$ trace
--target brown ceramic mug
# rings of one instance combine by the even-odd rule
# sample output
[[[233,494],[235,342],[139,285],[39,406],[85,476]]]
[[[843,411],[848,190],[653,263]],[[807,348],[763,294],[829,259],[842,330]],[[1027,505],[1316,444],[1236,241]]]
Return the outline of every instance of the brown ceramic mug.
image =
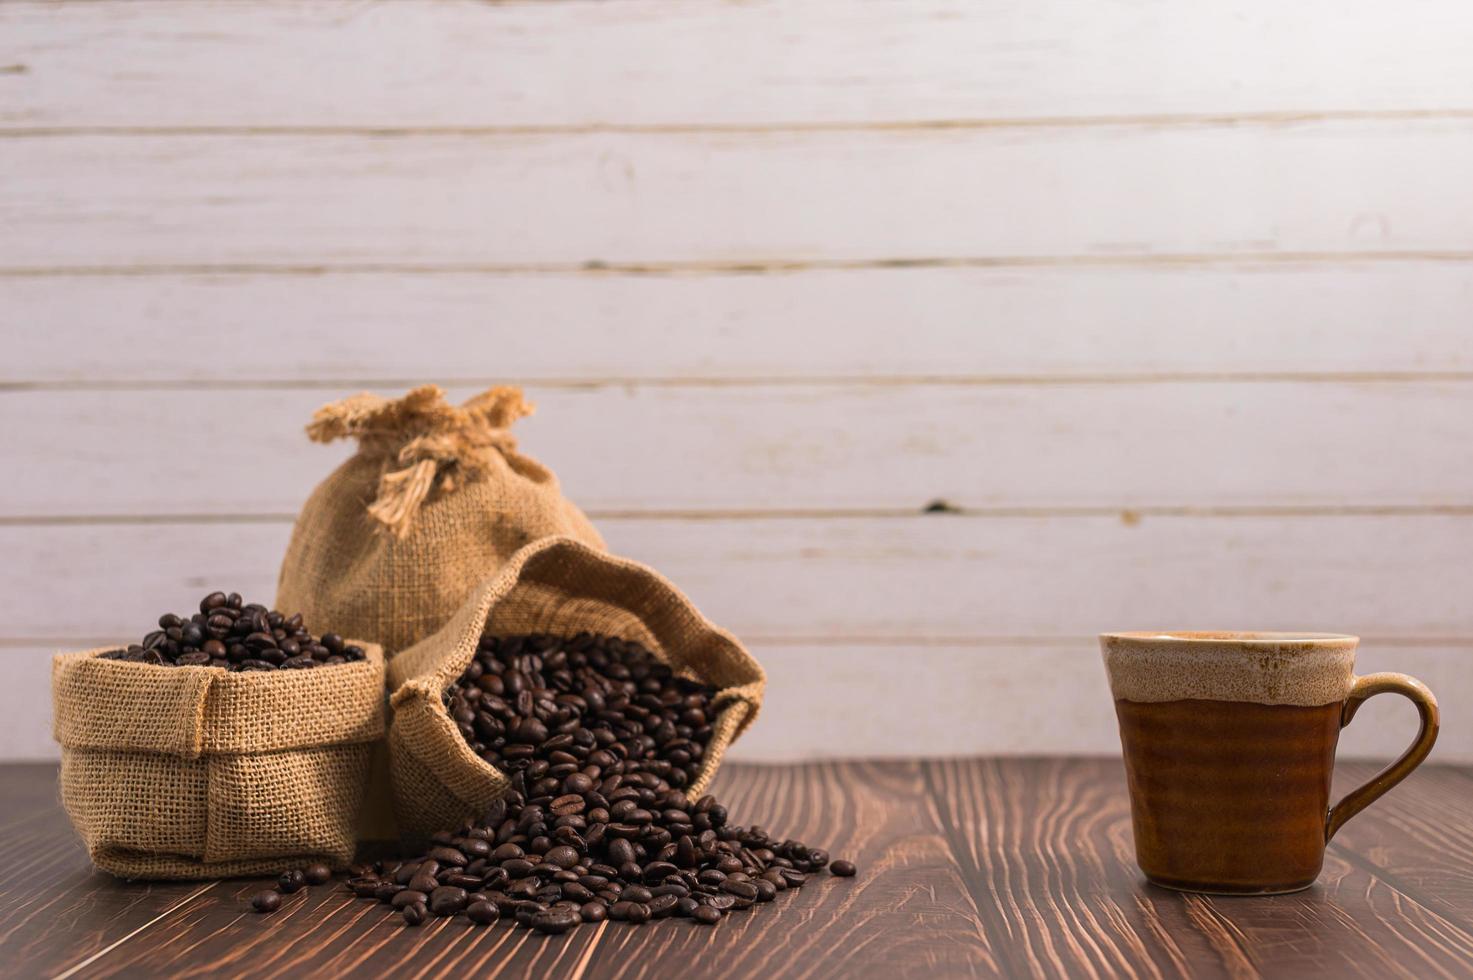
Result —
[[[1130,632],[1101,634],[1100,641],[1116,707],[1130,794],[1138,865],[1153,883],[1181,890],[1222,894],[1274,894],[1307,888],[1319,874],[1327,842],[1343,824],[1407,776],[1431,751],[1439,726],[1436,699],[1423,683],[1398,672],[1354,676],[1355,636],[1310,633]],[[1421,728],[1410,748],[1396,761],[1331,807],[1329,797],[1338,734],[1367,698],[1390,691],[1412,699],[1420,714]]]

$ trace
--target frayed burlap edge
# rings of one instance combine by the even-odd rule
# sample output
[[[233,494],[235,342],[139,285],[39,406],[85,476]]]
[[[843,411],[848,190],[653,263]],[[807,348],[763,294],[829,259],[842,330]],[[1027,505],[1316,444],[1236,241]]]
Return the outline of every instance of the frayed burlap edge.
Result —
[[[694,797],[706,791],[730,745],[758,715],[766,674],[734,635],[708,621],[674,585],[648,566],[601,552],[568,537],[550,537],[525,546],[471,594],[454,616],[438,632],[395,656],[388,667],[391,713],[389,744],[396,813],[402,838],[412,843],[481,815],[511,785],[506,773],[477,756],[465,742],[443,703],[443,692],[469,665],[483,633],[553,632],[568,635],[580,631],[621,633],[600,628],[599,617],[575,597],[530,620],[518,615],[513,601],[509,616],[501,616],[504,601],[532,581],[539,570],[560,565],[606,581],[625,607],[628,618],[643,624],[642,635],[620,637],[641,642],[659,658],[689,676],[720,687],[714,703],[720,708],[697,778],[686,791]]]

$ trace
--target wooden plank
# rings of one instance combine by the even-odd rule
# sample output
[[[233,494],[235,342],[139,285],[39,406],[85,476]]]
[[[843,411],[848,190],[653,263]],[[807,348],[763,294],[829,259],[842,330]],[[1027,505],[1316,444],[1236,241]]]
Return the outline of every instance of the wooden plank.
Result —
[[[1118,761],[1041,760],[1008,762],[964,761],[926,763],[934,798],[971,882],[990,937],[1006,938],[1011,974],[1047,977],[1091,975],[1365,977],[1459,977],[1473,967],[1473,932],[1435,912],[1367,869],[1332,852],[1317,887],[1291,896],[1229,899],[1183,895],[1145,886],[1134,866],[1124,774]]]
[[[959,517],[934,515],[909,518],[769,519],[626,519],[600,522],[612,551],[651,564],[679,585],[712,619],[756,643],[772,638],[833,644],[857,639],[901,645],[1007,638],[1089,640],[1101,629],[1206,626],[1249,628],[1332,628],[1365,636],[1368,651],[1383,641],[1460,645],[1473,634],[1473,567],[1467,562],[1473,519],[1453,516],[1183,517],[1124,522],[1114,518]],[[138,637],[160,612],[184,610],[210,589],[227,588],[270,600],[290,529],[286,523],[0,525],[0,637],[77,640]]]
[[[429,126],[785,124],[1159,114],[1432,110],[1473,107],[1465,10],[1450,0],[1418,4],[1413,17],[1368,0],[1283,4],[1246,0],[1192,6],[1112,0],[1083,9],[1065,0],[1029,4],[1026,17],[1010,6],[934,0],[906,4],[681,2],[478,4],[249,3],[188,1],[117,4],[7,3],[0,10],[0,60],[16,67],[0,77],[0,119],[13,126]]]
[[[525,450],[557,471],[569,497],[593,512],[919,511],[938,498],[957,508],[1096,509],[1315,507],[1461,507],[1473,499],[1473,456],[1448,450],[1473,441],[1473,383],[1394,381],[1328,383],[1283,381],[944,385],[828,384],[711,386],[610,385],[527,389],[539,412],[515,428]],[[220,389],[210,390],[0,390],[0,453],[25,478],[0,485],[0,516],[31,518],[82,515],[289,514],[351,450],[347,444],[314,445],[301,433],[318,405],[348,393],[342,389]],[[450,395],[459,400],[480,389],[455,388]]]
[[[11,140],[5,149],[8,171],[24,177],[0,183],[0,268],[294,266],[298,267],[465,266],[565,268],[595,262],[701,269],[784,263],[863,263],[958,257],[976,260],[1190,256],[1327,255],[1468,255],[1473,243],[1473,213],[1446,205],[1473,166],[1473,120],[1335,120],[1263,128],[1204,127],[765,133],[428,135],[400,138],[349,135],[73,136]]]
[[[755,638],[748,646],[767,672],[769,681],[760,719],[732,749],[729,758],[745,761],[792,762],[819,759],[910,757],[916,755],[1116,755],[1119,750],[1114,714],[1092,637],[1030,641],[1021,638],[948,645],[885,643],[804,643]],[[1446,720],[1433,759],[1473,763],[1473,678],[1468,670],[1470,644],[1429,646],[1368,642],[1359,655],[1358,671],[1397,670],[1418,676],[1437,694]],[[0,688],[0,760],[57,758],[50,734],[49,700],[37,694],[48,689],[52,646],[16,645],[0,649],[13,683]],[[1414,711],[1398,699],[1371,700],[1342,736],[1339,757],[1390,760],[1404,748],[1416,726]]]
[[[976,913],[924,792],[919,765],[914,762],[832,764],[776,768],[726,767],[714,790],[738,821],[753,823],[857,859],[864,872],[851,882],[824,876],[773,904],[732,918],[710,932],[684,922],[663,922],[640,928],[611,923],[550,940],[502,925],[480,930],[463,920],[437,921],[422,930],[407,930],[380,906],[358,901],[334,889],[314,889],[303,899],[287,899],[287,911],[265,919],[238,911],[249,885],[228,881],[171,913],[139,937],[91,965],[94,976],[168,972],[186,977],[224,969],[238,976],[383,974],[414,970],[473,975],[629,977],[643,974],[655,962],[681,962],[683,976],[738,976],[776,957],[813,977],[992,976],[999,972],[977,928]]]
[[[840,269],[769,275],[653,277],[574,273],[527,276],[448,272],[439,274],[51,276],[0,280],[0,328],[8,337],[0,384],[307,383],[478,379],[497,374],[543,384],[621,379],[720,380],[844,378],[1008,378],[1172,374],[1379,374],[1473,372],[1473,333],[1465,326],[1473,294],[1473,267],[1465,263],[1361,263],[1141,267]],[[245,337],[259,350],[293,352],[266,365],[221,358],[161,355]]]
[[[120,942],[208,886],[195,882],[124,883],[94,870],[60,809],[57,797],[55,766],[4,766],[0,771],[0,861],[9,871],[0,881],[0,950],[7,974],[15,976],[65,976],[98,952]]]
[[[1473,776],[1466,767],[1424,765],[1403,783],[1344,826],[1331,844],[1332,850],[1373,869],[1375,874],[1465,929],[1473,929],[1473,826],[1456,816],[1467,813],[1469,797],[1473,795]],[[1337,764],[1333,796],[1336,800],[1371,777],[1378,766],[1360,762]],[[1440,738],[1433,760],[1445,762],[1454,760],[1454,753],[1446,753]],[[1404,723],[1401,727],[1409,739],[1414,723]],[[1361,723],[1359,714],[1347,733]]]

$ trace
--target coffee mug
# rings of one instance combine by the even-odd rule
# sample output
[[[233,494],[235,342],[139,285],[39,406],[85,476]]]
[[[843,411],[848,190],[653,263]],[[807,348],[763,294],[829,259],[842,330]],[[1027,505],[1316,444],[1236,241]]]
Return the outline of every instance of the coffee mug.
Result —
[[[1356,677],[1353,670],[1358,637],[1319,633],[1127,632],[1101,634],[1100,642],[1116,708],[1130,795],[1137,862],[1150,881],[1172,889],[1219,894],[1270,894],[1296,891],[1311,886],[1321,870],[1326,843],[1346,821],[1400,782],[1428,756],[1439,728],[1437,700],[1423,683],[1401,673],[1379,673]],[[1416,704],[1422,725],[1410,748],[1396,761],[1331,807],[1329,801],[1337,737],[1366,699],[1386,691],[1401,694]]]

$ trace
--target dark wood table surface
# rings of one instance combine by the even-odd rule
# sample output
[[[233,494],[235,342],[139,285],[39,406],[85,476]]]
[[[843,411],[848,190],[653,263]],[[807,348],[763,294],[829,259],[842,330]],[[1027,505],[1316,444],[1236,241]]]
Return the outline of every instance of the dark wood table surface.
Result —
[[[543,937],[504,924],[477,928],[462,917],[407,930],[381,906],[355,900],[336,884],[289,896],[281,912],[263,917],[246,911],[244,900],[260,882],[126,883],[92,871],[57,802],[54,766],[0,766],[0,974],[13,976],[220,975],[255,977],[326,975],[565,977],[581,978],[1066,976],[1071,977],[1467,977],[1473,974],[1473,768],[1428,766],[1348,825],[1331,845],[1319,884],[1295,896],[1232,899],[1182,895],[1145,884],[1134,865],[1123,772],[1117,759],[961,759],[726,767],[715,790],[738,820],[821,845],[860,864],[858,878],[822,878],[708,930],[685,921],[586,926],[565,937]],[[1370,773],[1366,765],[1341,765],[1336,791]]]

